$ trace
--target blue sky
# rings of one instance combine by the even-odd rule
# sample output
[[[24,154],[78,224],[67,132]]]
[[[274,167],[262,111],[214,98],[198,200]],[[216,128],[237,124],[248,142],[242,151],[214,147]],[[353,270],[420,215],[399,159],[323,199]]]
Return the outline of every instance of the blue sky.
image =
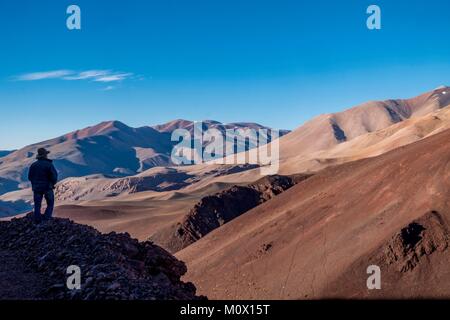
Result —
[[[125,1],[89,0],[16,0],[0,2],[0,149],[17,148],[106,120],[120,120],[132,126],[152,125],[178,118],[194,120],[213,119],[225,122],[251,121],[279,128],[293,129],[317,114],[339,111],[368,100],[411,97],[450,82],[449,0],[343,0],[339,1],[321,0],[310,1],[294,0],[129,0]],[[372,3],[382,8],[382,31],[369,31],[366,27],[366,8]],[[82,31],[69,31],[66,27],[66,8],[73,3],[80,6],[82,14]]]

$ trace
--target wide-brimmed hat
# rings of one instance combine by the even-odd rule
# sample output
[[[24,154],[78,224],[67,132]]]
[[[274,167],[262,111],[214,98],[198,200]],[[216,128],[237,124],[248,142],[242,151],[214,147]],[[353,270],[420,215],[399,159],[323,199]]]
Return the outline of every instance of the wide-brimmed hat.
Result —
[[[37,152],[37,157],[42,157],[46,156],[51,152],[49,151],[44,148],[39,148]]]

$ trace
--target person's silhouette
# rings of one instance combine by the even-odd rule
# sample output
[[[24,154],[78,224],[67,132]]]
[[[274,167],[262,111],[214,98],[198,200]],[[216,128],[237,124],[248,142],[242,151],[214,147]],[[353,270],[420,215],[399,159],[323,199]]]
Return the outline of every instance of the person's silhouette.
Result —
[[[53,190],[57,182],[58,178],[57,172],[51,160],[46,157],[51,152],[43,148],[39,148],[36,158],[37,160],[32,164],[29,170],[28,179],[31,183],[34,196],[34,215],[35,221],[39,223],[42,219],[41,212],[42,200],[45,198],[47,205],[44,215],[44,220],[49,220],[52,216],[54,205],[54,194]]]

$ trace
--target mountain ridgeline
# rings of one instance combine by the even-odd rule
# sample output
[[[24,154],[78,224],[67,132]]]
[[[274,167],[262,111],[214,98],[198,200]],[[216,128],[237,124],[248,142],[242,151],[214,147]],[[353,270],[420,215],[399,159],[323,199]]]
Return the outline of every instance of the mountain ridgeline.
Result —
[[[176,120],[163,125],[152,127],[148,126],[137,128],[130,127],[118,121],[104,122],[94,126],[72,132],[50,140],[28,146],[10,153],[4,153],[0,160],[0,195],[28,187],[28,183],[26,178],[29,165],[34,161],[37,148],[44,147],[51,151],[51,156],[59,173],[61,179],[69,177],[78,177],[96,174],[101,174],[115,177],[133,175],[154,167],[172,165],[171,154],[173,147],[178,141],[171,141],[171,133],[177,129],[185,129],[193,132],[193,122],[184,120]],[[207,120],[203,122],[203,130],[214,128],[222,132],[228,129],[266,129],[270,132],[269,128],[253,123],[239,123],[223,124],[216,121]],[[245,142],[248,148],[256,146],[255,141]],[[282,130],[279,135],[287,134],[286,130]]]

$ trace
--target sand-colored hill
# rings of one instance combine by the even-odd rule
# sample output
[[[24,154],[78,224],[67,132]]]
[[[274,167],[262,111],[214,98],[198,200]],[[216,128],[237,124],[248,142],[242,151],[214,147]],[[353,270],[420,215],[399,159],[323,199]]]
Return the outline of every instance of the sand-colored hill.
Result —
[[[446,107],[419,117],[414,117],[392,125],[387,128],[361,135],[349,141],[344,142],[327,149],[307,154],[300,153],[296,156],[285,157],[283,153],[280,167],[280,172],[284,174],[289,174],[297,172],[317,171],[330,165],[335,165],[364,158],[376,156],[397,148],[420,140],[446,130],[450,128],[450,108]],[[286,143],[281,145],[286,147]]]
[[[377,297],[389,298],[422,297],[450,297],[450,274],[448,270],[450,259],[449,240],[450,200],[450,129],[430,137],[379,156],[327,168],[278,196],[233,220],[178,253],[177,257],[187,263],[189,272],[186,279],[195,283],[200,293],[214,299],[295,299]],[[382,271],[382,290],[369,291],[366,286],[367,268],[371,264],[379,265]]]
[[[438,112],[450,105],[450,87],[441,87],[437,89],[414,98],[369,102],[338,113],[321,115],[307,122],[295,130],[279,139],[280,169],[279,174],[292,174],[309,171],[316,171],[328,166],[376,155],[415,141],[448,128],[448,112],[440,113]],[[254,154],[271,148],[271,144],[249,151]]]

